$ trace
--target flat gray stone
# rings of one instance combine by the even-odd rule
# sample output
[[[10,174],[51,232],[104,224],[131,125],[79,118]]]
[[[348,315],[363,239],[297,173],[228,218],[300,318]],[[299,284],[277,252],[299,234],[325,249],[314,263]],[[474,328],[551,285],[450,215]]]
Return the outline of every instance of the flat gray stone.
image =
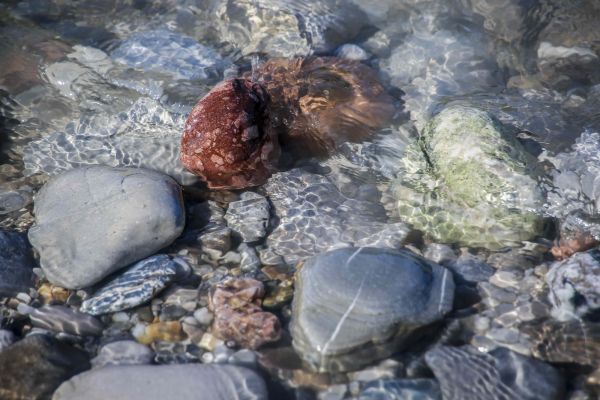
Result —
[[[35,224],[29,229],[29,239],[40,255],[41,266],[49,281],[62,287],[73,289],[83,288],[92,285],[111,273],[156,252],[169,244],[182,233],[185,217],[180,188],[174,180],[159,172],[134,168],[114,168],[102,166],[88,166],[69,171],[50,180],[38,193],[34,202]]]
[[[523,356],[504,348],[499,348],[487,353],[480,353],[472,346],[456,347],[441,346],[428,351],[425,356],[426,362],[433,371],[440,384],[444,400],[481,400],[510,399],[533,400],[557,400],[563,398],[564,382],[561,375],[554,367],[532,358]]]
[[[32,270],[35,265],[32,255],[31,248],[25,236],[19,233],[0,230],[0,296],[13,296],[20,292],[26,292],[33,284],[33,272]]]
[[[191,272],[191,268],[181,259],[177,258],[173,259],[167,255],[161,254],[140,261],[102,286],[89,298],[83,301],[80,310],[93,315],[98,315],[115,312],[135,307],[146,302],[158,294],[171,283],[185,277]]]
[[[260,376],[253,371],[245,368],[226,365],[214,365],[190,364],[189,365],[133,366],[111,366],[93,370],[76,376],[59,387],[52,398],[54,400],[107,400],[163,400],[167,399],[188,400],[255,400],[268,398],[265,384]]]
[[[99,320],[92,316],[63,305],[46,305],[39,308],[34,308],[21,303],[18,307],[18,311],[23,314],[29,315],[32,325],[36,327],[57,332],[62,332],[74,335],[85,336],[98,336],[102,335],[104,326]]]
[[[317,371],[338,371],[355,370],[378,359],[383,359],[399,349],[408,335],[418,328],[441,319],[452,308],[454,293],[454,283],[451,272],[408,251],[364,247],[338,249],[307,259],[299,272],[295,287],[291,331],[294,349]]]

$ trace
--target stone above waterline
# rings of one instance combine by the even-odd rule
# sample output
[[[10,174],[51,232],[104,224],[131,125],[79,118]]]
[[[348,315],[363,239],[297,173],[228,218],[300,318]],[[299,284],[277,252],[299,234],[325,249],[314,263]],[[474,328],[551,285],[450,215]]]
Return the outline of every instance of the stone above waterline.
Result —
[[[182,233],[185,217],[180,187],[172,178],[158,172],[134,168],[114,168],[102,166],[90,166],[72,170],[50,180],[36,196],[34,206],[36,221],[29,231],[29,238],[33,246],[40,254],[40,264],[49,281],[62,287],[75,289],[90,286],[115,271],[152,254],[169,244]]]

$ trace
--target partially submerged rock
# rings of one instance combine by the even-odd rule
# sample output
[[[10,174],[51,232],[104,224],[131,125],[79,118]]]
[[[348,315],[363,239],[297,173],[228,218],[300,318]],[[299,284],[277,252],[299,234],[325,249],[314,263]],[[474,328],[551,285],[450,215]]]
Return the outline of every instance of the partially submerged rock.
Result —
[[[439,320],[451,310],[454,294],[454,284],[451,272],[408,251],[362,247],[335,250],[310,258],[304,262],[298,274],[296,283],[291,326],[294,347],[311,367],[319,371],[338,371],[355,370],[373,361],[384,358],[398,350],[414,330]]]
[[[441,242],[456,243],[472,247],[483,247],[491,249],[514,245],[539,235],[542,229],[542,219],[538,214],[543,204],[543,197],[537,183],[536,160],[498,122],[485,112],[472,107],[452,106],[445,109],[433,118],[423,131],[417,143],[411,146],[403,160],[404,170],[398,180],[392,184],[391,190],[396,201],[394,213],[398,214],[402,220],[429,234]]]
[[[113,168],[101,166],[89,166],[67,172],[49,181],[36,196],[34,210],[36,221],[29,231],[29,239],[40,255],[40,263],[49,282],[71,289],[90,286],[115,271],[152,254],[171,243],[183,230],[185,218],[180,187],[170,177],[150,170],[130,168]]]

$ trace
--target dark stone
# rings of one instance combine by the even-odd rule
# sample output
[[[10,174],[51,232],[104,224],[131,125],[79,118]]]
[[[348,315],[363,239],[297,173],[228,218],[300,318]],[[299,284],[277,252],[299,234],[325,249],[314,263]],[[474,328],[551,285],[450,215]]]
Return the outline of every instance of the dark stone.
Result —
[[[359,400],[442,400],[442,397],[439,385],[434,379],[391,379],[389,380],[378,380],[367,383],[359,396]]]
[[[35,264],[32,256],[31,247],[24,235],[16,232],[0,231],[0,296],[12,296],[19,292],[26,292],[33,284],[33,276],[32,269]]]
[[[50,336],[36,334],[25,338],[0,352],[0,398],[4,400],[36,400],[49,399],[56,388],[64,381],[77,374],[90,368],[88,356],[85,352],[60,341]]]

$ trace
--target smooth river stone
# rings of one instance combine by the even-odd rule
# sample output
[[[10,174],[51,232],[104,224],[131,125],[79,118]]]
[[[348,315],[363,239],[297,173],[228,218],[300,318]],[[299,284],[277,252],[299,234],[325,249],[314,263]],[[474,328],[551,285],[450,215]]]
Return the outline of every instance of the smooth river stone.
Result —
[[[0,352],[0,398],[4,400],[42,400],[49,399],[53,392],[60,384],[74,375],[89,369],[89,363],[87,353],[47,335],[37,334],[29,336],[5,349]]]
[[[163,400],[167,399],[188,400],[255,400],[268,398],[266,387],[261,377],[253,371],[245,368],[226,365],[215,365],[187,364],[189,365],[135,366],[110,366],[83,373],[62,384],[54,394],[52,400],[107,400]]]
[[[452,307],[454,295],[454,283],[451,272],[406,250],[397,250],[362,247],[333,250],[308,259],[300,269],[295,288],[291,326],[294,347],[308,364],[320,372],[355,370],[373,361],[384,358],[401,348],[405,339],[416,329],[441,319]]]
[[[180,258],[172,258],[167,255],[161,254],[140,261],[102,286],[89,298],[84,301],[81,306],[81,311],[94,315],[97,315],[116,312],[134,307],[144,303],[154,297],[170,284],[187,276],[192,269]]]
[[[29,238],[33,246],[40,254],[40,264],[49,282],[70,289],[78,289],[93,285],[111,273],[152,254],[169,244],[181,234],[185,221],[185,216],[180,187],[173,179],[159,172],[134,168],[114,168],[102,166],[89,166],[69,171],[50,180],[35,197],[34,208],[36,221],[29,231]]]
[[[32,255],[31,247],[24,235],[19,233],[0,230],[0,296],[13,296],[20,292],[26,292],[29,288],[33,286],[33,272],[32,270],[35,265]]]
[[[556,369],[548,364],[519,354],[504,348],[498,348],[486,354],[477,351],[474,347],[466,346],[460,348],[441,346],[428,351],[425,356],[426,362],[433,371],[440,384],[444,400],[495,400],[499,399],[542,400],[557,400],[563,398],[564,382],[562,377]]]
[[[57,332],[62,332],[74,335],[85,336],[101,336],[104,328],[103,324],[99,320],[94,317],[66,306],[58,305],[46,305],[39,308],[34,308],[21,303],[17,308],[20,313],[29,315],[29,317],[33,326]]]

